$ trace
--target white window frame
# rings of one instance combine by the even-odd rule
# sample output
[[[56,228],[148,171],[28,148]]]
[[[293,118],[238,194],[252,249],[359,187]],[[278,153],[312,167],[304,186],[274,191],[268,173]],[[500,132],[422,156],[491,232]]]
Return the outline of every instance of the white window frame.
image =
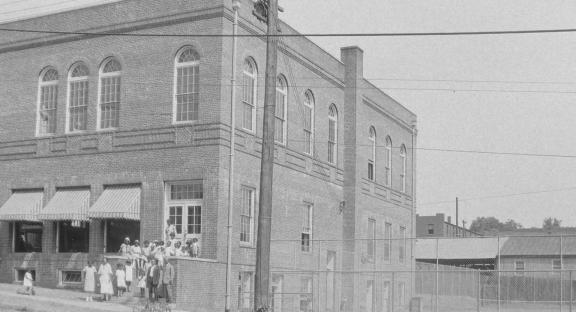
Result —
[[[282,127],[283,131],[281,141],[276,140],[276,131],[275,134],[275,142],[281,145],[286,145],[287,131],[287,114],[288,92],[288,84],[286,78],[282,75],[278,75],[277,79],[276,90],[276,97],[277,101],[276,103],[276,107],[281,104],[283,108],[283,118],[278,117],[275,111],[275,123],[280,120],[282,123]],[[284,85],[284,89],[279,87],[279,83],[281,80]],[[279,95],[282,95],[283,103],[279,103]]]
[[[329,163],[337,165],[338,161],[338,112],[337,108],[335,104],[331,104],[329,108],[328,119],[329,126],[328,129],[328,155],[327,159]],[[330,131],[330,124],[333,124],[333,131]],[[330,159],[330,155],[332,155],[332,159]],[[333,140],[330,140],[332,136]]]
[[[392,185],[392,141],[389,135],[386,138],[385,150],[386,148],[386,185],[389,187],[393,186]]]
[[[398,304],[401,305],[405,305],[406,303],[406,283],[403,281],[399,281],[398,284]]]
[[[252,288],[254,283],[252,281],[254,274],[250,272],[245,271],[240,274],[241,281],[240,279],[240,302],[239,311],[245,312],[249,312],[253,311],[253,306],[252,301],[253,295]]]
[[[561,259],[552,259],[552,270],[555,271],[559,271],[563,269],[562,266],[563,263],[562,263]],[[558,264],[558,266],[555,265],[556,261]]]
[[[256,192],[254,188],[246,186],[241,186],[241,205],[240,214],[241,218],[240,223],[241,224],[240,229],[240,244],[246,246],[253,246],[255,241],[254,237],[255,235],[255,203],[256,195],[255,197]],[[250,207],[248,207],[249,219],[249,229],[248,236],[249,236],[248,240],[242,240],[243,226],[243,217],[246,217],[245,212],[245,205],[246,203],[245,192],[248,192],[249,199],[250,203]]]
[[[175,200],[171,199],[171,186],[176,185],[194,184],[199,183],[203,184],[203,180],[188,180],[190,181],[166,182],[165,185],[165,201],[163,224],[164,224],[163,233],[166,229],[166,225],[165,220],[169,219],[170,215],[170,207],[182,207],[182,226],[180,234],[177,230],[175,238],[182,239],[198,238],[200,243],[204,226],[204,197],[195,199],[177,199]],[[199,205],[201,212],[200,219],[201,217],[200,233],[188,233],[188,211],[189,207],[198,207]],[[183,237],[186,231],[187,236]]]
[[[109,62],[116,62],[122,64],[115,58],[112,57],[105,60],[100,67],[99,71],[97,105],[97,123],[96,130],[113,130],[119,128],[120,124],[120,113],[122,98],[122,79],[121,81],[122,73],[122,69],[119,71],[105,73],[104,69]],[[102,120],[102,110],[101,106],[103,105],[102,100],[102,94],[103,80],[107,78],[114,78],[119,77],[120,90],[118,95],[119,99],[118,106],[118,126],[112,127],[102,128],[101,124]]]
[[[310,110],[310,129],[306,129],[306,120],[304,120],[303,130],[304,134],[309,134],[310,138],[310,142],[306,142],[306,136],[304,136],[304,142],[305,148],[304,153],[313,157],[314,153],[314,144],[315,138],[314,140],[315,130],[314,132],[315,126],[315,118],[314,114],[315,108],[315,99],[313,94],[311,90],[307,90],[305,93],[304,105],[304,109]],[[304,114],[304,118],[306,118],[306,114]]]
[[[196,49],[190,46],[187,46],[180,49],[176,56],[174,60],[174,74],[173,95],[173,99],[172,124],[181,124],[194,123],[198,121],[200,117],[200,57]],[[197,113],[198,115],[196,119],[183,120],[178,121],[178,102],[177,98],[178,84],[178,69],[183,68],[187,68],[190,67],[197,67],[198,69],[197,80],[198,88],[197,92],[198,96],[198,109]],[[179,62],[179,59],[182,54],[188,50],[192,50],[196,55],[196,59],[193,61],[183,62]]]
[[[302,276],[300,279],[300,294],[298,303],[298,311],[301,312],[308,312],[313,311],[314,307],[313,306],[313,288],[314,290],[313,281],[313,277],[311,276]],[[300,302],[305,301],[309,302],[309,310],[302,310],[300,309],[302,305]]]
[[[59,81],[59,74],[57,70],[51,67],[48,67],[42,71],[39,77],[38,91],[37,100],[37,106],[36,129],[36,136],[50,136],[55,134],[57,130],[57,119],[58,103]],[[54,121],[55,125],[54,128],[54,132],[41,132],[42,112],[46,110],[42,110],[42,92],[43,88],[48,87],[52,87],[55,86],[56,99],[54,105],[55,117]],[[49,71],[54,70],[57,76],[56,80],[44,81],[44,78]]]
[[[370,142],[370,147],[371,149],[370,154],[368,160],[368,173],[367,171],[368,177],[367,175],[368,180],[372,181],[376,181],[376,139],[377,137],[375,129],[372,125],[369,129],[369,136],[368,138]]]
[[[302,225],[302,230],[301,234],[304,235],[304,234],[308,234],[308,246],[306,251],[305,247],[302,243],[304,242],[301,235],[301,251],[305,253],[311,253],[312,251],[312,247],[313,225],[313,216],[314,204],[305,202],[302,209],[302,221],[304,221],[305,215],[303,214],[307,213],[308,223],[307,225],[303,224]]]
[[[390,264],[392,260],[392,236],[393,228],[392,223],[386,222],[384,226],[384,235],[385,243],[388,245],[385,245],[385,249],[383,258],[386,263]],[[386,257],[386,253],[387,251],[388,255]]]
[[[29,270],[33,272],[34,283],[36,283],[38,280],[38,276],[36,267],[32,268],[15,267],[14,270],[14,281],[17,282],[23,282],[25,274]],[[22,276],[21,280],[19,277],[21,271],[23,273]]]
[[[407,238],[406,233],[407,235],[407,230],[406,226],[400,226],[399,229],[399,235],[401,240],[399,242],[399,255],[398,259],[400,264],[405,264],[407,259],[407,249],[406,251],[407,243]]]
[[[367,232],[366,249],[366,257],[369,262],[374,262],[376,254],[376,220],[373,218],[368,218]]]
[[[402,166],[400,175],[401,179],[401,190],[404,194],[406,191],[406,181],[407,161],[407,152],[406,148],[404,144],[403,143],[400,149],[400,154]]]
[[[84,132],[88,130],[88,114],[90,98],[89,69],[87,75],[87,76],[76,77],[72,77],[72,74],[75,69],[80,66],[85,66],[88,70],[88,66],[83,62],[77,62],[72,66],[68,72],[67,82],[66,109],[66,114],[65,133],[80,133]],[[83,106],[86,107],[85,122],[85,129],[74,130],[70,130],[70,121],[71,113],[70,115],[71,105],[71,99],[72,83],[86,82],[87,94],[87,103]]]
[[[242,129],[252,133],[256,133],[256,114],[257,92],[257,78],[258,72],[257,68],[256,63],[253,58],[249,57],[244,60],[243,67],[243,73],[242,104],[243,102],[242,111]],[[252,99],[253,103],[249,103],[246,99],[246,83],[247,79],[252,79],[252,90],[249,91],[252,93]],[[245,124],[245,111],[247,107],[250,107],[251,119],[251,123],[249,126]],[[246,71],[246,65],[249,65],[253,72]]]
[[[58,270],[58,285],[61,286],[76,286],[83,285],[84,281],[83,275],[81,270],[66,270],[60,269],[62,270]],[[64,277],[66,272],[72,272],[79,273],[80,275],[80,279],[82,279],[78,282],[74,282],[64,281]]]

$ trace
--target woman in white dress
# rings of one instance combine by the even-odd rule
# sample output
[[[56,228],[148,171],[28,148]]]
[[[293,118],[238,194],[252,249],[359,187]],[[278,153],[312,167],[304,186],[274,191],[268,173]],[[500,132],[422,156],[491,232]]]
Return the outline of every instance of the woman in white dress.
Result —
[[[86,267],[85,266],[83,270],[84,278],[84,290],[87,294],[86,301],[93,301],[93,294],[95,291],[95,279],[96,269],[93,265],[91,261],[88,261],[88,263]]]
[[[103,262],[100,266],[98,271],[99,277],[100,287],[100,291],[103,296],[103,301],[110,300],[114,292],[113,290],[112,279],[113,274],[112,269],[110,265],[107,261],[107,258],[103,258]]]
[[[126,275],[124,270],[123,269],[122,264],[118,263],[116,267],[116,270],[115,274],[117,283],[117,287],[118,293],[117,292],[118,297],[121,297],[125,291],[127,287],[126,286]]]

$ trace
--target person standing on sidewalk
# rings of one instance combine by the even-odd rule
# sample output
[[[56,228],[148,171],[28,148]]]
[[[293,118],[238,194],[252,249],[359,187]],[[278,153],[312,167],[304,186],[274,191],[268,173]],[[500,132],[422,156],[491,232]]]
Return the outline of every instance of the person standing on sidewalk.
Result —
[[[170,262],[170,258],[166,258],[162,276],[162,288],[164,292],[164,296],[167,304],[171,302],[172,294],[172,288],[174,276],[174,269]]]
[[[158,265],[158,260],[153,258],[151,261],[152,262],[152,266],[148,269],[146,273],[147,283],[147,287],[149,291],[149,300],[153,302],[154,301],[156,301],[157,297],[157,289],[160,282],[160,274],[161,276],[160,268]]]
[[[86,265],[83,270],[84,278],[84,290],[87,294],[86,301],[93,301],[93,295],[95,291],[95,280],[96,268],[93,266],[92,261],[88,261],[87,267]]]
[[[114,292],[113,290],[112,279],[113,274],[111,266],[108,262],[106,257],[104,257],[103,262],[100,266],[98,272],[99,276],[100,288],[100,292],[103,296],[104,301],[110,300]]]

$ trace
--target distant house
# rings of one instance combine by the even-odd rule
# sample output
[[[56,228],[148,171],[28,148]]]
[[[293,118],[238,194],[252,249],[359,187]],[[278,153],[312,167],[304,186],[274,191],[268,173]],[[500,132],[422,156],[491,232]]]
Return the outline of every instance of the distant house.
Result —
[[[450,215],[446,221],[444,213],[438,213],[433,216],[424,216],[416,215],[416,236],[419,237],[477,237],[481,235],[456,224],[452,224]]]
[[[415,247],[415,256],[417,263],[426,263],[469,268],[494,270],[498,252],[498,238],[494,237],[470,237],[468,238],[457,238],[417,239]],[[507,240],[501,237],[500,244],[502,244]]]

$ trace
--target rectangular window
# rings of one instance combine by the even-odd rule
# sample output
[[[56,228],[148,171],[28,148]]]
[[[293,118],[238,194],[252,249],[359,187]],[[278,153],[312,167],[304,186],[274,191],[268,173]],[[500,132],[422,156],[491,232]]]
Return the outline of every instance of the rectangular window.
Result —
[[[253,312],[252,305],[252,276],[253,272],[241,272],[240,277],[241,275],[241,283],[239,291],[239,305],[240,311],[245,312]]]
[[[26,273],[29,270],[27,269],[17,269],[13,272],[15,272],[15,276],[14,274],[15,280],[17,282],[22,282]],[[36,270],[32,268],[31,273],[32,277],[35,282],[36,280]]]
[[[434,224],[428,224],[427,227],[427,231],[429,235],[435,234],[434,233]]]
[[[243,78],[244,76],[243,87],[243,125],[242,123],[243,128],[250,131],[254,131],[254,116],[255,100],[254,96],[255,90],[255,81],[254,77],[250,74],[245,72]]]
[[[242,197],[241,202],[241,222],[240,237],[240,241],[244,243],[251,244],[253,243],[254,229],[254,213],[255,203],[254,196],[255,198],[255,193],[254,189],[246,187],[242,187],[241,193]]]
[[[562,270],[562,263],[560,259],[553,259],[552,262],[552,269],[555,270]]]
[[[336,147],[336,140],[337,140],[336,136],[337,134],[336,121],[334,118],[330,118],[329,121],[328,143],[328,162],[334,164],[336,163],[336,152],[337,154]]]
[[[13,222],[14,232],[13,238],[14,242],[14,252],[18,253],[23,252],[42,252],[42,240],[43,226],[41,222]]]
[[[87,130],[88,99],[88,80],[79,80],[77,81],[71,81],[69,85],[69,128],[69,132]]]
[[[301,250],[305,252],[310,252],[310,242],[312,235],[313,208],[313,204],[304,204],[302,212],[302,218],[303,222],[302,223],[301,246]]]
[[[118,75],[101,78],[100,95],[100,129],[116,128],[119,127],[120,96],[120,91],[121,77]]]
[[[284,137],[285,119],[286,121],[285,115],[286,95],[284,89],[277,89],[276,92],[275,120],[275,140],[277,143],[284,144]]]
[[[312,107],[305,105],[303,106],[304,122],[304,129],[303,127],[304,135],[304,152],[307,154],[311,155],[312,153],[312,120],[313,116],[312,111]]]
[[[271,312],[282,312],[283,302],[283,279],[284,281],[283,275],[277,274],[272,274],[271,295]]]
[[[124,241],[124,238],[129,237],[132,241],[139,239],[140,235],[140,221],[133,220],[115,219],[110,219],[105,221],[106,223],[106,252],[111,253],[115,253],[119,251],[120,247]]]
[[[300,292],[300,299],[299,312],[312,312],[312,294],[313,296],[312,289],[312,278],[310,277],[302,277],[301,279]]]
[[[374,164],[372,160],[368,160],[368,179],[372,181],[374,181]]]
[[[365,312],[374,312],[374,285],[374,281],[372,280],[368,280],[366,285],[365,304]]]
[[[405,282],[401,281],[399,282],[398,282],[397,301],[399,305],[405,305],[406,303],[406,291]]]
[[[399,232],[400,237],[399,244],[399,263],[405,263],[406,257],[406,239],[407,241],[406,232],[406,227],[401,226]]]
[[[78,285],[82,284],[82,271],[60,271],[60,285]]]
[[[79,252],[83,253],[87,253],[89,249],[89,222],[81,221],[58,221],[57,224],[58,248],[58,252],[62,253],[71,252],[77,253]]]
[[[391,259],[392,244],[392,224],[389,223],[385,223],[384,234],[384,261],[390,263]]]
[[[372,219],[368,219],[368,225],[367,232],[368,236],[366,241],[367,257],[368,261],[373,261],[375,256],[376,233],[376,220]]]
[[[51,81],[47,83],[43,81],[40,91],[39,116],[39,134],[42,135],[47,134],[51,134],[55,133],[56,129],[56,114],[57,106],[58,88],[57,81]]]
[[[194,65],[185,65],[177,68],[176,106],[176,122],[198,120],[199,106],[199,68],[198,63]]]
[[[516,261],[514,262],[515,266],[515,270],[517,275],[522,275],[524,270],[525,270],[525,262],[523,261]]]
[[[166,198],[167,204],[166,211],[167,217],[175,228],[176,232],[176,237],[180,239],[184,238],[184,234],[190,234],[199,239],[202,232],[202,216],[203,194],[203,180],[193,180],[191,181],[181,182],[168,184],[166,188]]]

